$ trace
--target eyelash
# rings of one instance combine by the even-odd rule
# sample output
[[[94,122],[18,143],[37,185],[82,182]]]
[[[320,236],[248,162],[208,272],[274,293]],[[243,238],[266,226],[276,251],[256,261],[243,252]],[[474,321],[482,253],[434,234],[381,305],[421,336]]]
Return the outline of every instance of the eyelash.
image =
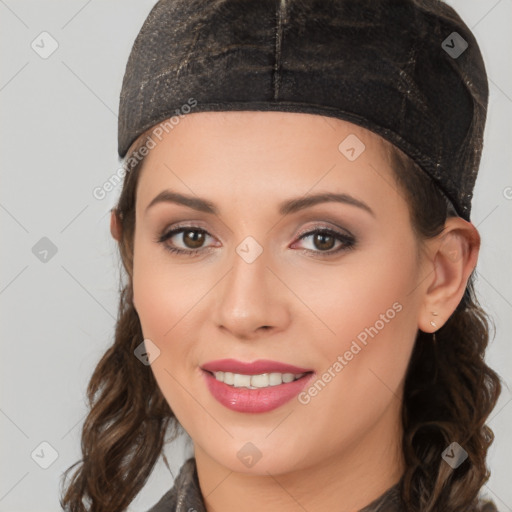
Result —
[[[331,229],[319,227],[301,234],[298,240],[301,240],[317,234],[326,234],[333,237],[338,241],[343,243],[337,250],[320,251],[316,250],[302,249],[307,252],[312,253],[317,257],[330,257],[338,254],[343,251],[351,250],[355,247],[356,241],[354,237],[340,233]],[[211,250],[211,248],[190,249],[187,250],[171,246],[164,242],[180,233],[192,231],[202,233],[211,236],[206,230],[195,226],[180,226],[167,232],[163,232],[155,241],[162,244],[164,249],[174,254],[190,256],[191,257],[198,256],[200,252],[207,250]]]

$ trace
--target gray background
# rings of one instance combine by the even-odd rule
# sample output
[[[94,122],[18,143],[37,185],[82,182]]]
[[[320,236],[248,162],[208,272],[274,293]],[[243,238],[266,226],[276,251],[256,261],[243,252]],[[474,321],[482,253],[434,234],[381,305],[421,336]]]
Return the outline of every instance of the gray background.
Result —
[[[101,185],[121,166],[117,156],[117,110],[122,78],[132,43],[155,0],[89,0],[45,1],[0,0],[0,47],[1,157],[0,218],[3,238],[0,282],[1,340],[2,345],[0,413],[1,440],[0,511],[41,512],[58,510],[58,489],[61,473],[79,458],[80,428],[86,414],[85,389],[94,368],[113,338],[118,296],[119,261],[109,231],[109,211],[115,203],[120,186],[101,200],[93,198],[92,190]],[[504,391],[489,423],[497,436],[487,459],[493,476],[483,490],[494,498],[502,511],[512,511],[510,476],[512,409],[512,349],[508,333],[512,332],[512,283],[510,270],[512,249],[512,152],[511,135],[512,101],[512,75],[510,65],[512,50],[512,0],[453,0],[449,2],[473,30],[483,52],[490,80],[490,102],[482,163],[475,191],[472,219],[483,237],[476,285],[482,305],[495,319],[496,335],[488,351],[487,362],[503,376]],[[145,511],[171,487],[173,478],[160,460],[144,489],[128,510]],[[174,476],[188,453],[182,441],[166,449]],[[49,36],[39,36],[45,30],[59,46],[47,59],[39,54],[52,48]],[[53,449],[59,456],[46,470],[39,466],[50,463]],[[58,252],[52,253],[46,236]],[[38,54],[30,45],[39,43]]]

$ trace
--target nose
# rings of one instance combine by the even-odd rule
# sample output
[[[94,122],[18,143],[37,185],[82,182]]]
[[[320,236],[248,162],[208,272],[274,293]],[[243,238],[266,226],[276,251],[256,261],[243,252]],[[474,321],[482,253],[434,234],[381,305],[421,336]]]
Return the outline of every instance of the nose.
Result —
[[[255,260],[249,263],[235,251],[232,262],[232,267],[223,281],[217,288],[215,299],[215,322],[219,328],[242,340],[253,340],[259,337],[265,332],[267,336],[272,332],[280,332],[288,327],[290,320],[290,308],[288,302],[291,294],[283,283],[278,277],[276,271],[270,267],[271,263],[270,258],[264,250]]]

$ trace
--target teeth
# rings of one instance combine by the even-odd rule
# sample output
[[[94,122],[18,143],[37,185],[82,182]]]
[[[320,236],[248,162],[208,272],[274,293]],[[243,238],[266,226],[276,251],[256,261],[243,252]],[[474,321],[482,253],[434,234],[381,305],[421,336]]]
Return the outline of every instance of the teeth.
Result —
[[[234,374],[230,372],[218,372],[216,373],[223,374],[224,381],[223,382],[230,385],[234,385]]]
[[[247,375],[238,374],[234,374],[233,378],[234,382],[233,383],[234,387],[249,387],[251,384],[251,376]]]
[[[214,373],[215,379],[226,384],[236,387],[243,387],[251,389],[265,388],[266,387],[279,385],[283,383],[288,383],[298,379],[305,375],[305,373],[296,374],[288,373],[280,373],[274,372],[255,375],[248,375],[219,371]]]

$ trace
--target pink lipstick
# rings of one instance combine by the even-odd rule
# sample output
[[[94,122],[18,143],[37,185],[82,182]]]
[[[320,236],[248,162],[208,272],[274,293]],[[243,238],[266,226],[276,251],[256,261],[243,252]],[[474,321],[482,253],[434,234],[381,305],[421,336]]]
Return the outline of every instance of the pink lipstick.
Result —
[[[201,366],[207,386],[213,397],[227,408],[239,412],[260,413],[270,411],[279,407],[294,398],[306,385],[310,381],[314,374],[312,370],[288,364],[267,360],[260,360],[250,363],[229,359],[224,359],[209,362]]]

